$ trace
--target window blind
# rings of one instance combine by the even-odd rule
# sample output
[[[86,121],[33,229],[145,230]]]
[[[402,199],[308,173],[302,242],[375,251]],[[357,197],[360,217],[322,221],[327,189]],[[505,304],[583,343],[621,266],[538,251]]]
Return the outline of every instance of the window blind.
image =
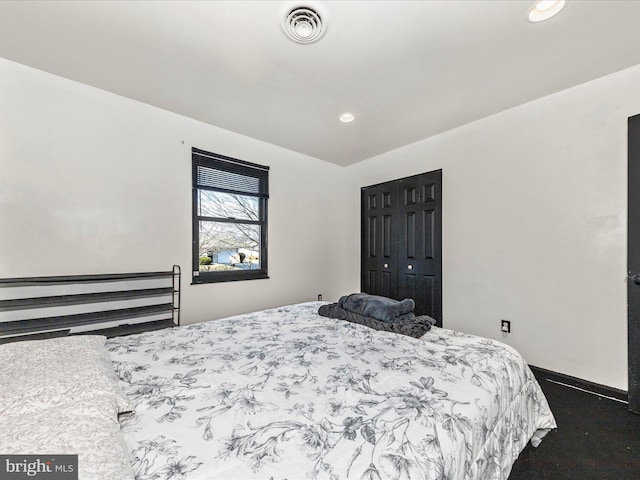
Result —
[[[269,167],[227,157],[192,148],[193,166],[193,188],[212,190],[234,194],[254,196],[262,198],[268,198],[268,177]]]

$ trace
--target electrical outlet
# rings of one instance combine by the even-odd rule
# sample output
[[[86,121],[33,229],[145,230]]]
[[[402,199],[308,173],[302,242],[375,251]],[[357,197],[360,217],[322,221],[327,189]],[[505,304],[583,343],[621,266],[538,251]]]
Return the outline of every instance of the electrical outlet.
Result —
[[[511,329],[511,322],[508,320],[501,320],[501,331],[504,333],[510,333]]]
[[[323,294],[318,294],[317,299],[318,297],[318,301],[322,301],[323,296],[321,295]]]

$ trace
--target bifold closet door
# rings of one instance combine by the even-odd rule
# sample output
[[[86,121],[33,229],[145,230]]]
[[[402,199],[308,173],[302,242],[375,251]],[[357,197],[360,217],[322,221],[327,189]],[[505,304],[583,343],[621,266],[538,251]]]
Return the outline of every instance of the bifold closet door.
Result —
[[[399,299],[412,298],[416,301],[415,313],[430,315],[442,325],[442,251],[441,230],[442,172],[440,170],[363,188],[361,196],[362,205],[361,288],[363,292]]]
[[[398,221],[399,225],[398,240],[398,296],[404,298],[413,298],[416,303],[415,313],[428,315],[436,319],[441,327],[441,281],[442,277],[441,256],[442,249],[441,232],[441,170],[405,179],[398,183]]]
[[[397,224],[397,186],[395,182],[389,182],[384,184],[362,188],[362,205],[361,266],[361,291],[368,293],[397,299],[397,263],[398,253],[396,236]]]

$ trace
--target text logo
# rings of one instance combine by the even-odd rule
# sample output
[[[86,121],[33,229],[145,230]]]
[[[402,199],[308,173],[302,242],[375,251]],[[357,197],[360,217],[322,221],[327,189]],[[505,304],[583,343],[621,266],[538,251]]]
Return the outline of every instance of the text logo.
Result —
[[[0,480],[78,480],[78,455],[0,455]]]

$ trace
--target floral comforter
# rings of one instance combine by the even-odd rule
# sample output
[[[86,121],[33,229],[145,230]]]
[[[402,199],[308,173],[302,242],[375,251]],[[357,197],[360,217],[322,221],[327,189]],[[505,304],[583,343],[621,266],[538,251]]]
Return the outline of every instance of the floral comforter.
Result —
[[[107,343],[124,391],[135,404],[135,415],[123,422],[123,431],[137,479],[269,480],[346,479],[461,479],[506,479],[515,459],[534,433],[554,428],[555,422],[542,391],[522,358],[513,348],[499,342],[436,328],[420,339],[374,330],[360,325],[316,315],[321,303],[311,302],[188,326],[112,339]]]

